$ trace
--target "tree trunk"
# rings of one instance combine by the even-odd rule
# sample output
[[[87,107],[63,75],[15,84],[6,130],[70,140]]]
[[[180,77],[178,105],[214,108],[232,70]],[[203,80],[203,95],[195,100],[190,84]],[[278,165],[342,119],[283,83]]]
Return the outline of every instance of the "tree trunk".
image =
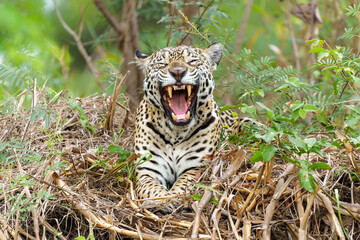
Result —
[[[129,69],[131,72],[125,84],[127,96],[129,97],[129,106],[132,111],[136,111],[135,110],[142,98],[141,90],[143,81],[143,75],[142,70],[138,69],[134,64],[128,64],[134,61],[135,51],[140,48],[138,29],[138,25],[136,7],[136,0],[124,0],[122,11],[122,20],[120,23],[117,19],[106,7],[102,0],[94,0],[94,3],[97,7],[102,13],[114,30],[114,31],[119,39],[119,43],[118,45],[119,49],[123,55],[123,59],[125,72]]]
[[[125,71],[130,70],[131,72],[127,81],[126,82],[126,93],[130,100],[129,105],[130,109],[133,111],[135,110],[142,98],[142,94],[143,74],[141,69],[137,68],[135,64],[128,64],[134,61],[134,58],[136,49],[140,49],[139,35],[138,30],[138,25],[136,7],[136,1],[132,0],[125,0],[122,11],[122,22],[125,26],[125,30],[119,43],[119,48],[123,55],[124,59],[124,65]]]

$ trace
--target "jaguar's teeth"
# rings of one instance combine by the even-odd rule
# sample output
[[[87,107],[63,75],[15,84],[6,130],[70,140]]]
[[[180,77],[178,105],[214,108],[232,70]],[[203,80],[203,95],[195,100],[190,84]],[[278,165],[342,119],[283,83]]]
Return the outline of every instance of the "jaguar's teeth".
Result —
[[[172,93],[173,87],[172,86],[168,86],[167,89],[168,94],[171,99],[172,97]]]
[[[170,108],[172,108],[170,99],[168,99],[168,104]]]
[[[192,89],[192,85],[187,85],[186,88],[187,88],[187,92],[189,97],[191,96]]]
[[[173,112],[172,114],[172,119],[175,121],[177,121],[177,117]]]
[[[188,102],[188,106],[189,108],[191,104],[191,100],[189,98]]]
[[[174,90],[184,90],[185,89],[185,85],[179,86],[174,85],[174,87],[173,85]]]
[[[190,112],[189,110],[185,116],[185,119],[188,120],[189,120],[190,116]]]

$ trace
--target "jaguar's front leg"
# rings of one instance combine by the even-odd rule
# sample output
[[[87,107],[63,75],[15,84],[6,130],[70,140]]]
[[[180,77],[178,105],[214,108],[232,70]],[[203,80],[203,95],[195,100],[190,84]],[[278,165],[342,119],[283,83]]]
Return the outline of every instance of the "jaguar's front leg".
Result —
[[[141,167],[138,167],[136,173],[137,171],[137,176],[136,191],[139,199],[153,198],[164,197],[169,196],[169,191],[165,186],[161,184],[151,176],[145,172],[143,172]]]
[[[201,169],[199,168],[195,168],[190,170],[189,170],[181,175],[177,180],[169,191],[170,195],[185,194],[190,192],[195,186],[195,184],[197,180],[200,176],[200,173]]]

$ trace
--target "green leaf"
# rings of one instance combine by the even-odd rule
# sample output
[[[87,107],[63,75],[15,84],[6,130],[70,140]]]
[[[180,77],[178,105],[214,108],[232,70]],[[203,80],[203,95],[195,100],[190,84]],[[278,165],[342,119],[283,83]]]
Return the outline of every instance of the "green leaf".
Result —
[[[275,139],[275,136],[280,132],[276,131],[273,127],[270,127],[267,131],[264,136],[264,141],[268,143]]]
[[[324,40],[314,39],[312,40],[310,40],[306,41],[307,44],[311,43],[311,48],[317,47],[318,46],[322,47],[324,43]]]
[[[219,201],[215,199],[212,199],[208,202],[218,205],[219,203]]]
[[[262,150],[260,149],[256,151],[255,151],[251,157],[249,161],[252,162],[258,162],[263,160],[262,154]],[[262,146],[264,146],[263,144]]]
[[[319,62],[324,58],[329,56],[329,52],[327,51],[325,52],[320,52],[317,57],[317,61]]]
[[[316,111],[319,109],[315,106],[310,104],[307,104],[303,106],[303,107],[306,112],[311,111]]]
[[[331,66],[326,67],[321,70],[322,71],[331,70],[335,70],[339,68],[336,66],[331,65]]]
[[[288,88],[289,86],[289,84],[284,84],[280,86],[279,87],[274,89],[273,91],[276,92],[284,90]]]
[[[248,113],[252,115],[256,114],[256,107],[252,105],[251,106],[245,105],[243,105],[245,106],[241,108],[241,112],[244,113]]]
[[[80,237],[76,237],[75,240],[85,240],[87,239],[83,236],[78,236]]]
[[[271,145],[267,145],[263,150],[262,153],[262,157],[265,163],[266,162],[267,162],[271,160],[275,154],[278,149],[274,146],[270,144]]]
[[[256,102],[256,104],[257,104],[261,107],[268,111],[272,112],[272,110],[270,109],[262,103],[260,102]]]
[[[321,47],[315,47],[313,48],[308,52],[311,53],[316,53],[328,51]]]
[[[310,174],[314,172],[312,171],[307,170],[309,169],[301,168],[299,171],[299,175],[302,187],[303,187],[310,192],[315,192],[315,184],[314,177]]]
[[[360,86],[360,78],[355,76],[356,75],[351,75],[351,76],[353,80],[356,85]]]
[[[255,95],[260,95],[258,96],[264,97],[264,93],[263,89],[255,89],[254,92]]]
[[[301,107],[302,105],[303,107],[303,105],[302,101],[298,100],[296,101],[292,104],[292,110],[294,111]]]
[[[291,115],[291,118],[294,123],[299,117],[299,110],[294,111]]]
[[[221,194],[219,191],[209,186],[205,185],[204,185],[197,183],[195,186],[195,187],[200,188],[204,188],[212,191],[216,193]]]
[[[299,114],[301,118],[305,119],[306,115],[306,111],[303,109],[299,109]]]
[[[317,120],[321,123],[325,124],[326,125],[328,124],[328,120],[326,115],[322,112],[318,114],[316,114],[316,116]]]
[[[310,169],[315,169],[313,170],[318,169],[331,169],[331,167],[327,164],[323,162],[316,162],[309,166]]]
[[[296,87],[300,87],[300,80],[298,78],[294,77],[290,77],[286,82],[287,82]]]
[[[314,145],[316,142],[317,141],[316,138],[306,138],[302,140],[307,144],[308,149],[310,149],[313,145],[314,147]]]
[[[300,148],[304,150],[308,149],[307,148],[307,146],[303,141],[290,137],[288,137],[289,141],[294,145],[294,147]]]
[[[307,151],[308,153],[313,152],[321,156],[323,156],[323,152],[321,150],[318,146],[314,146],[309,150]]]
[[[239,104],[237,105],[229,105],[223,106],[219,112],[219,114],[227,110],[233,109],[236,108],[241,108],[245,106],[244,104]]]
[[[132,154],[126,150],[121,146],[114,145],[110,145],[108,148],[110,154],[118,153],[121,160],[125,160]]]
[[[194,195],[191,195],[191,197],[195,200],[196,200],[200,201],[202,198],[202,196],[198,194]]]

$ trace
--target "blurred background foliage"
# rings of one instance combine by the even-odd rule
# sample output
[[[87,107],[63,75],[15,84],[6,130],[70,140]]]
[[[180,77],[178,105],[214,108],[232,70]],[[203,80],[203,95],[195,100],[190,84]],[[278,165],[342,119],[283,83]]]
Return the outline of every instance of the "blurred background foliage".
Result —
[[[120,27],[125,24],[124,14],[132,9],[125,9],[134,2],[138,27],[138,46],[146,55],[166,46],[174,46],[180,43],[189,28],[177,10],[183,11],[200,33],[204,34],[211,42],[222,42],[226,48],[224,53],[236,55],[239,49],[246,48],[255,51],[258,56],[269,56],[274,66],[296,66],[304,81],[309,81],[310,75],[308,68],[313,62],[309,53],[310,47],[304,42],[315,38],[324,39],[332,46],[339,44],[348,45],[358,51],[359,47],[359,37],[347,42],[337,39],[344,31],[345,26],[358,24],[359,18],[344,18],[345,8],[356,2],[349,0],[322,0],[314,1],[318,7],[321,23],[312,26],[292,12],[298,4],[309,4],[311,1],[279,1],[257,0],[250,1],[228,0],[204,0],[200,1],[164,0],[142,0],[138,1],[128,0],[104,0],[99,2],[103,3],[112,16],[117,20]],[[83,97],[102,90],[80,52],[74,39],[64,28],[56,14],[57,6],[65,22],[77,33],[81,30],[80,38],[95,67],[100,80],[104,85],[108,93],[112,93],[114,78],[108,71],[124,75],[126,66],[130,59],[125,57],[126,45],[124,37],[116,32],[94,1],[88,0],[64,1],[54,0],[2,0],[0,4],[0,63],[2,68],[6,68],[12,78],[7,77],[6,71],[0,72],[0,100],[4,100],[17,94],[26,86],[30,89],[32,80],[36,77],[38,86],[44,84],[56,91],[67,89],[70,96]],[[219,70],[216,74],[219,88],[218,95],[221,102],[226,89],[222,85],[227,86],[233,76],[226,73],[230,63],[223,59]],[[190,41],[181,43],[204,47],[209,44],[197,34],[190,34]],[[311,77],[318,81],[326,80],[328,72],[315,72]],[[289,25],[289,18],[298,50],[298,57],[294,52]],[[141,91],[141,83],[130,82],[137,88],[128,94],[137,96]],[[239,32],[242,26],[245,27],[239,44]],[[31,78],[21,78],[31,73]],[[243,19],[248,12],[248,20]],[[170,26],[172,35],[168,35]],[[130,34],[124,30],[123,35]]]

